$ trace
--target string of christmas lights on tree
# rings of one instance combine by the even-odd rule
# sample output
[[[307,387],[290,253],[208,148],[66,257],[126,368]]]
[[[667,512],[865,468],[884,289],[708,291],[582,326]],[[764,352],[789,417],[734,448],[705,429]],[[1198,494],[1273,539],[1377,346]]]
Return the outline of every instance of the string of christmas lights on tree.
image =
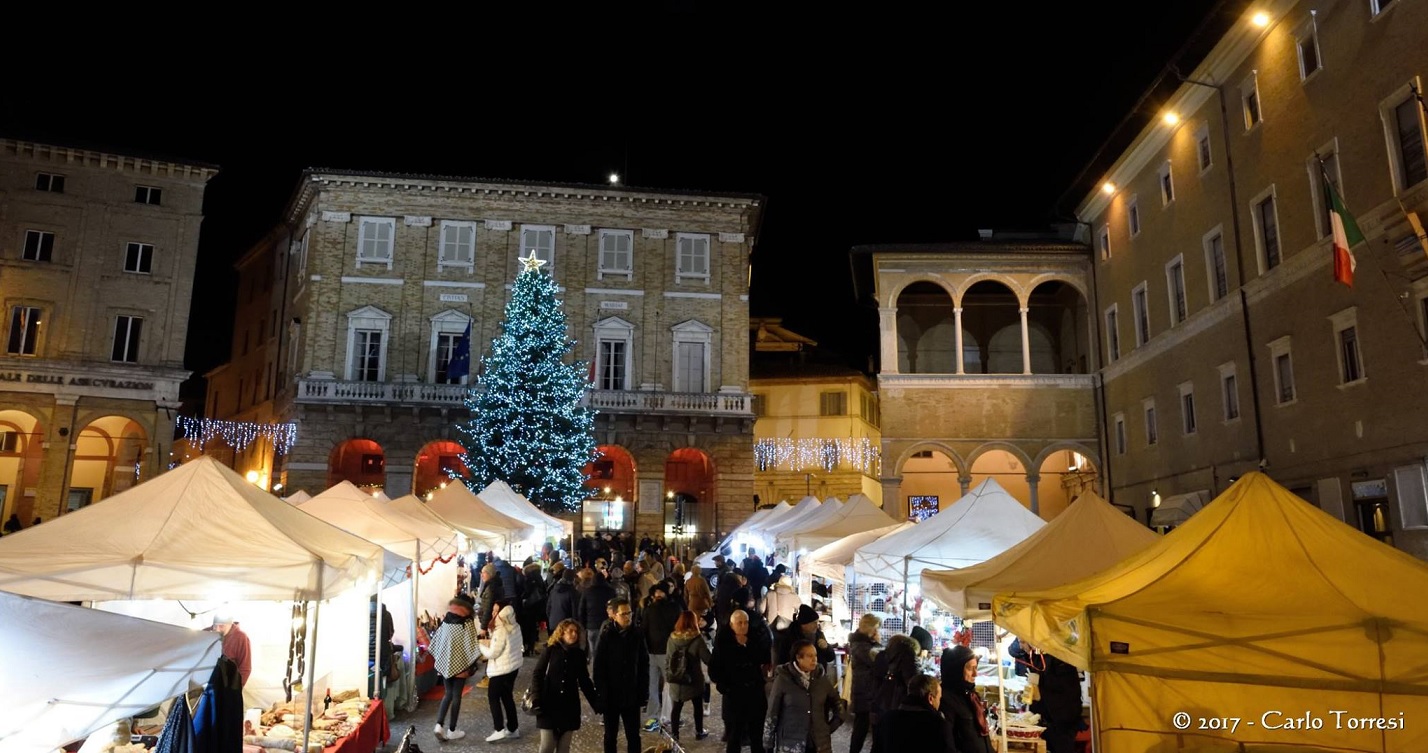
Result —
[[[217,440],[240,452],[261,438],[271,443],[277,454],[286,454],[297,440],[297,424],[293,422],[279,423],[261,423],[184,417],[176,419],[184,438],[201,450],[207,443]]]
[[[841,438],[835,439],[813,438],[779,438],[757,440],[754,448],[757,467],[760,471],[775,470],[801,470],[820,467],[824,472],[830,472],[845,464],[849,467],[865,474],[876,475],[880,473],[880,447],[868,438]]]

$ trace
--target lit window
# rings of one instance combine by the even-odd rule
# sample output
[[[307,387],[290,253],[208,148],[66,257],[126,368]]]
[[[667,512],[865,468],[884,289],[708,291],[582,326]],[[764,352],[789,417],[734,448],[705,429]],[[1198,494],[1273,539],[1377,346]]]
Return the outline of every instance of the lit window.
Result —
[[[9,334],[7,344],[7,354],[33,356],[37,354],[37,345],[41,320],[41,311],[38,307],[16,306],[12,308],[9,326]]]

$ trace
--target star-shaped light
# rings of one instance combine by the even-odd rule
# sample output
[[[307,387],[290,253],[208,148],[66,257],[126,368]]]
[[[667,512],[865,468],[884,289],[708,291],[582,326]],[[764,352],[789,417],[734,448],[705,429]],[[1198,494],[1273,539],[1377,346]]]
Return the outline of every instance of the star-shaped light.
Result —
[[[524,264],[524,271],[537,271],[548,262],[544,260],[537,258],[534,250],[531,250],[530,255],[519,260]]]

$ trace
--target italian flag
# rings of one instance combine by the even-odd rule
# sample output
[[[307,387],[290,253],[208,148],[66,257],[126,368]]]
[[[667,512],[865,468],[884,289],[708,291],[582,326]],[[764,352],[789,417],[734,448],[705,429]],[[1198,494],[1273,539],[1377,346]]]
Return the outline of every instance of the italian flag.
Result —
[[[1353,217],[1347,211],[1342,200],[1325,171],[1321,169],[1321,180],[1329,213],[1334,254],[1333,271],[1335,281],[1351,287],[1356,266],[1356,261],[1351,248],[1365,240]]]

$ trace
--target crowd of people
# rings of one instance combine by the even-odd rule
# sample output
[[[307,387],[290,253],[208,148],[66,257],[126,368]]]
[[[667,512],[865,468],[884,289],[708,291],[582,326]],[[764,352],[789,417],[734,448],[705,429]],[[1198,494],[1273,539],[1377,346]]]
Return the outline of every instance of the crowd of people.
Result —
[[[920,750],[989,753],[993,750],[986,707],[975,688],[977,656],[961,644],[942,652],[942,678],[919,673],[919,657],[932,647],[930,634],[893,635],[883,647],[876,615],[864,615],[848,643],[848,660],[841,685],[834,680],[835,650],[823,633],[815,606],[800,602],[782,565],[770,567],[751,551],[738,568],[720,555],[709,572],[673,556],[648,537],[627,555],[621,539],[587,537],[577,542],[574,558],[549,546],[517,568],[489,552],[477,558],[476,595],[457,595],[429,644],[445,689],[435,734],[446,741],[465,736],[458,726],[462,689],[483,659],[489,662],[479,686],[487,689],[495,730],[488,742],[520,737],[514,689],[522,658],[537,650],[540,627],[549,627],[529,688],[542,753],[567,752],[581,721],[581,697],[602,718],[605,753],[616,753],[623,734],[627,753],[639,752],[641,719],[658,720],[678,740],[688,705],[696,739],[710,735],[706,717],[712,688],[720,692],[725,751],[736,753],[746,746],[756,753],[832,753],[832,733],[847,720],[852,724],[851,753],[859,753],[870,740],[872,751]]]

